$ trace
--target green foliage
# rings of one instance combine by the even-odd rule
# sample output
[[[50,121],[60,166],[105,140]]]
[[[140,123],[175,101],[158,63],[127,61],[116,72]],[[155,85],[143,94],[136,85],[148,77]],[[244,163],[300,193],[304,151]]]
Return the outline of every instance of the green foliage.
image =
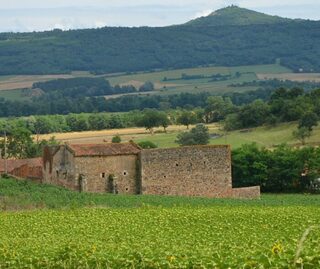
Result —
[[[210,136],[209,135],[209,129],[203,124],[198,124],[188,132],[185,132],[178,134],[176,142],[177,143],[181,146],[196,145],[205,145],[209,143]]]
[[[289,22],[290,20],[276,16],[272,16],[262,13],[243,8],[238,7],[233,5],[225,8],[220,9],[212,13],[208,16],[199,18],[191,21],[187,23],[187,25],[204,26],[218,26],[235,25],[240,26],[253,24],[257,25],[258,24],[271,24]]]
[[[98,77],[77,77],[79,78],[61,79],[57,79],[44,82],[38,82],[33,84],[32,89],[41,89],[45,95],[55,99],[62,95],[65,97],[83,97],[100,96],[130,93],[138,92],[138,91],[135,87],[131,85],[127,85],[121,86],[117,85],[113,87],[110,85],[109,81],[104,78]],[[139,92],[143,92],[152,91],[154,90],[154,86],[152,82],[147,82],[139,88]]]
[[[247,10],[231,8],[219,13],[222,14],[199,19],[188,24],[165,27],[149,27],[131,28],[107,27],[99,29],[64,31],[50,31],[39,33],[4,33],[0,35],[1,45],[0,70],[2,75],[23,74],[60,74],[69,73],[75,70],[89,71],[96,74],[123,72],[135,72],[145,70],[192,67],[201,65],[232,66],[259,64],[272,64],[279,58],[282,64],[296,71],[302,69],[307,72],[319,71],[319,59],[315,56],[319,51],[319,38],[317,34],[319,22],[300,20],[289,20],[262,14]]]
[[[298,127],[297,130],[293,131],[293,133],[292,133],[294,138],[298,140],[303,144],[301,145],[305,145],[306,139],[309,138],[310,138],[312,131],[311,132],[308,128],[304,127]]]
[[[146,92],[153,91],[154,89],[154,84],[152,82],[148,81],[144,83],[139,89],[140,92]]]
[[[224,119],[225,119],[226,115],[232,113],[233,108],[233,104],[229,98],[225,98],[218,96],[212,96],[207,98],[207,105],[205,109],[206,117],[206,122],[209,123],[214,122],[218,122]]]
[[[109,121],[106,115],[104,114],[98,113],[94,113],[96,114],[91,114],[88,118],[89,129],[92,130],[103,130],[108,128],[109,126]]]
[[[241,122],[240,122],[237,114],[233,113],[234,114],[228,114],[224,122],[224,130],[226,131],[230,131],[240,129],[242,128],[242,126]]]
[[[299,124],[298,128],[303,128],[303,127],[307,128],[310,132],[314,129],[312,128],[318,125],[318,121],[319,119],[316,113],[312,112],[306,112],[301,118],[299,122]]]
[[[166,130],[170,122],[166,113],[153,109],[147,109],[143,111],[143,114],[138,124],[144,127],[152,133],[153,133],[153,129],[156,127],[161,126]]]
[[[121,143],[121,141],[122,141],[120,136],[118,135],[114,136],[112,139],[112,143]]]
[[[264,80],[257,80],[239,83],[234,83],[229,86],[240,88],[253,87],[259,87],[260,90],[266,91],[283,88],[288,89],[292,89],[296,88],[303,89],[307,91],[315,90],[320,88],[320,84],[319,82],[309,81],[301,81],[303,82],[297,81],[286,80],[274,79],[268,79]]]
[[[83,115],[70,114],[66,117],[66,121],[71,130],[76,131],[83,131],[88,130],[88,123],[86,119]]]
[[[4,198],[0,200],[0,205],[10,207],[10,203],[18,203],[24,199],[26,208],[34,208],[26,202],[32,201],[42,209],[49,203],[51,208],[59,208],[68,207],[61,210],[33,210],[29,212],[0,212],[0,236],[1,240],[0,251],[0,267],[9,268],[213,268],[238,268],[240,264],[245,268],[299,268],[304,267],[317,268],[319,261],[319,250],[320,231],[318,227],[320,220],[319,197],[307,195],[263,195],[261,200],[251,201],[178,197],[101,195],[70,192],[61,188],[3,179],[0,183],[0,191]],[[303,243],[303,247],[296,260],[297,243],[309,226],[311,231]],[[103,204],[105,207],[94,207]],[[181,230],[185,236],[181,238]],[[6,198],[7,204],[2,204]]]
[[[237,187],[259,185],[262,187],[262,191],[273,192],[291,192],[312,191],[311,184],[314,179],[319,177],[320,165],[320,150],[317,148],[309,148],[295,149],[286,145],[282,145],[271,151],[263,148],[258,148],[256,144],[245,145],[233,151],[232,157],[234,184]]]
[[[16,126],[5,126],[6,132],[6,141],[4,137],[0,141],[0,152],[2,156],[0,157],[4,157],[5,146],[7,150],[7,158],[16,158],[20,159],[37,157],[42,155],[42,151],[44,146],[49,145],[55,145],[58,143],[53,136],[49,141],[44,140],[35,142],[31,136],[31,131],[23,126],[16,125]]]
[[[191,111],[186,110],[182,111],[180,115],[179,115],[177,119],[177,123],[180,124],[187,126],[187,129],[189,129],[189,125],[197,123],[198,120],[197,117],[196,113],[192,111]]]
[[[142,141],[137,144],[143,149],[152,149],[157,148],[157,145],[154,143],[150,141]]]

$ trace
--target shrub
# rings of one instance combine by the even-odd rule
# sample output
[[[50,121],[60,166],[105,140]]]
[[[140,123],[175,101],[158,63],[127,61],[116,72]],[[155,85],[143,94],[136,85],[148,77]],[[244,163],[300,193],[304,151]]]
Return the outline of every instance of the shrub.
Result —
[[[150,141],[143,141],[137,144],[139,145],[139,146],[144,149],[150,149],[157,148],[157,145]]]
[[[118,135],[114,136],[112,139],[112,143],[121,143],[121,137]]]
[[[209,133],[209,129],[203,124],[199,124],[188,132],[180,133],[177,137],[176,143],[177,142],[179,145],[183,146],[192,145],[205,145],[209,143],[210,136]]]

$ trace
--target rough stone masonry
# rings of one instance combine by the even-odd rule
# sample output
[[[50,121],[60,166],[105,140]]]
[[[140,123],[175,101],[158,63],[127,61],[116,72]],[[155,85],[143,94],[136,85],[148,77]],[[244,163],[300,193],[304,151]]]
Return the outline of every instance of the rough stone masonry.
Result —
[[[163,195],[182,196],[190,196],[224,198],[248,198],[252,199],[260,197],[260,187],[255,187],[232,189],[231,154],[230,146],[195,146],[165,149],[143,150],[133,143],[121,143],[119,144],[64,145],[53,147],[45,147],[43,161],[43,183],[53,184],[63,186],[72,190],[100,193],[129,194]]]

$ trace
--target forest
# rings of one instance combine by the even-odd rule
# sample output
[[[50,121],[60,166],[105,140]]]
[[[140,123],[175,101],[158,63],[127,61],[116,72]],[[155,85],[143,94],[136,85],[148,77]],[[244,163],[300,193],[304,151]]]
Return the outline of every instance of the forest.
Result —
[[[107,27],[99,29],[76,30],[66,31],[57,30],[37,33],[0,33],[0,75],[29,74],[62,74],[74,71],[89,71],[95,74],[123,72],[133,72],[160,69],[173,69],[211,65],[218,66],[231,66],[265,64],[271,64],[277,61],[296,72],[320,72],[320,39],[319,32],[320,22],[299,20],[267,24],[213,26],[204,24],[188,24],[166,27],[145,27],[135,28]],[[37,57],[33,57],[36,51]]]

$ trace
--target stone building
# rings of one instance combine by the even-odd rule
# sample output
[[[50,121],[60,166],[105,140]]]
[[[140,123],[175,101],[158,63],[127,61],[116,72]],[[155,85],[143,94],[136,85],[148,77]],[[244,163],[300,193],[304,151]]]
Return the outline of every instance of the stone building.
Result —
[[[260,194],[260,187],[232,189],[231,163],[231,151],[229,146],[196,146],[165,149],[142,150],[133,143],[123,143],[121,144],[77,145],[65,145],[54,147],[46,147],[44,151],[43,164],[43,182],[63,186],[72,190],[102,193],[136,194],[157,195],[190,196],[245,198],[258,198]]]
[[[65,145],[53,147],[46,147],[44,151],[43,164],[44,171],[43,176],[43,183],[47,183],[62,186],[74,190],[86,192],[136,194],[140,192],[137,182],[139,177],[137,168],[140,164],[137,164],[140,151],[139,147],[132,143],[117,144],[71,145]]]

